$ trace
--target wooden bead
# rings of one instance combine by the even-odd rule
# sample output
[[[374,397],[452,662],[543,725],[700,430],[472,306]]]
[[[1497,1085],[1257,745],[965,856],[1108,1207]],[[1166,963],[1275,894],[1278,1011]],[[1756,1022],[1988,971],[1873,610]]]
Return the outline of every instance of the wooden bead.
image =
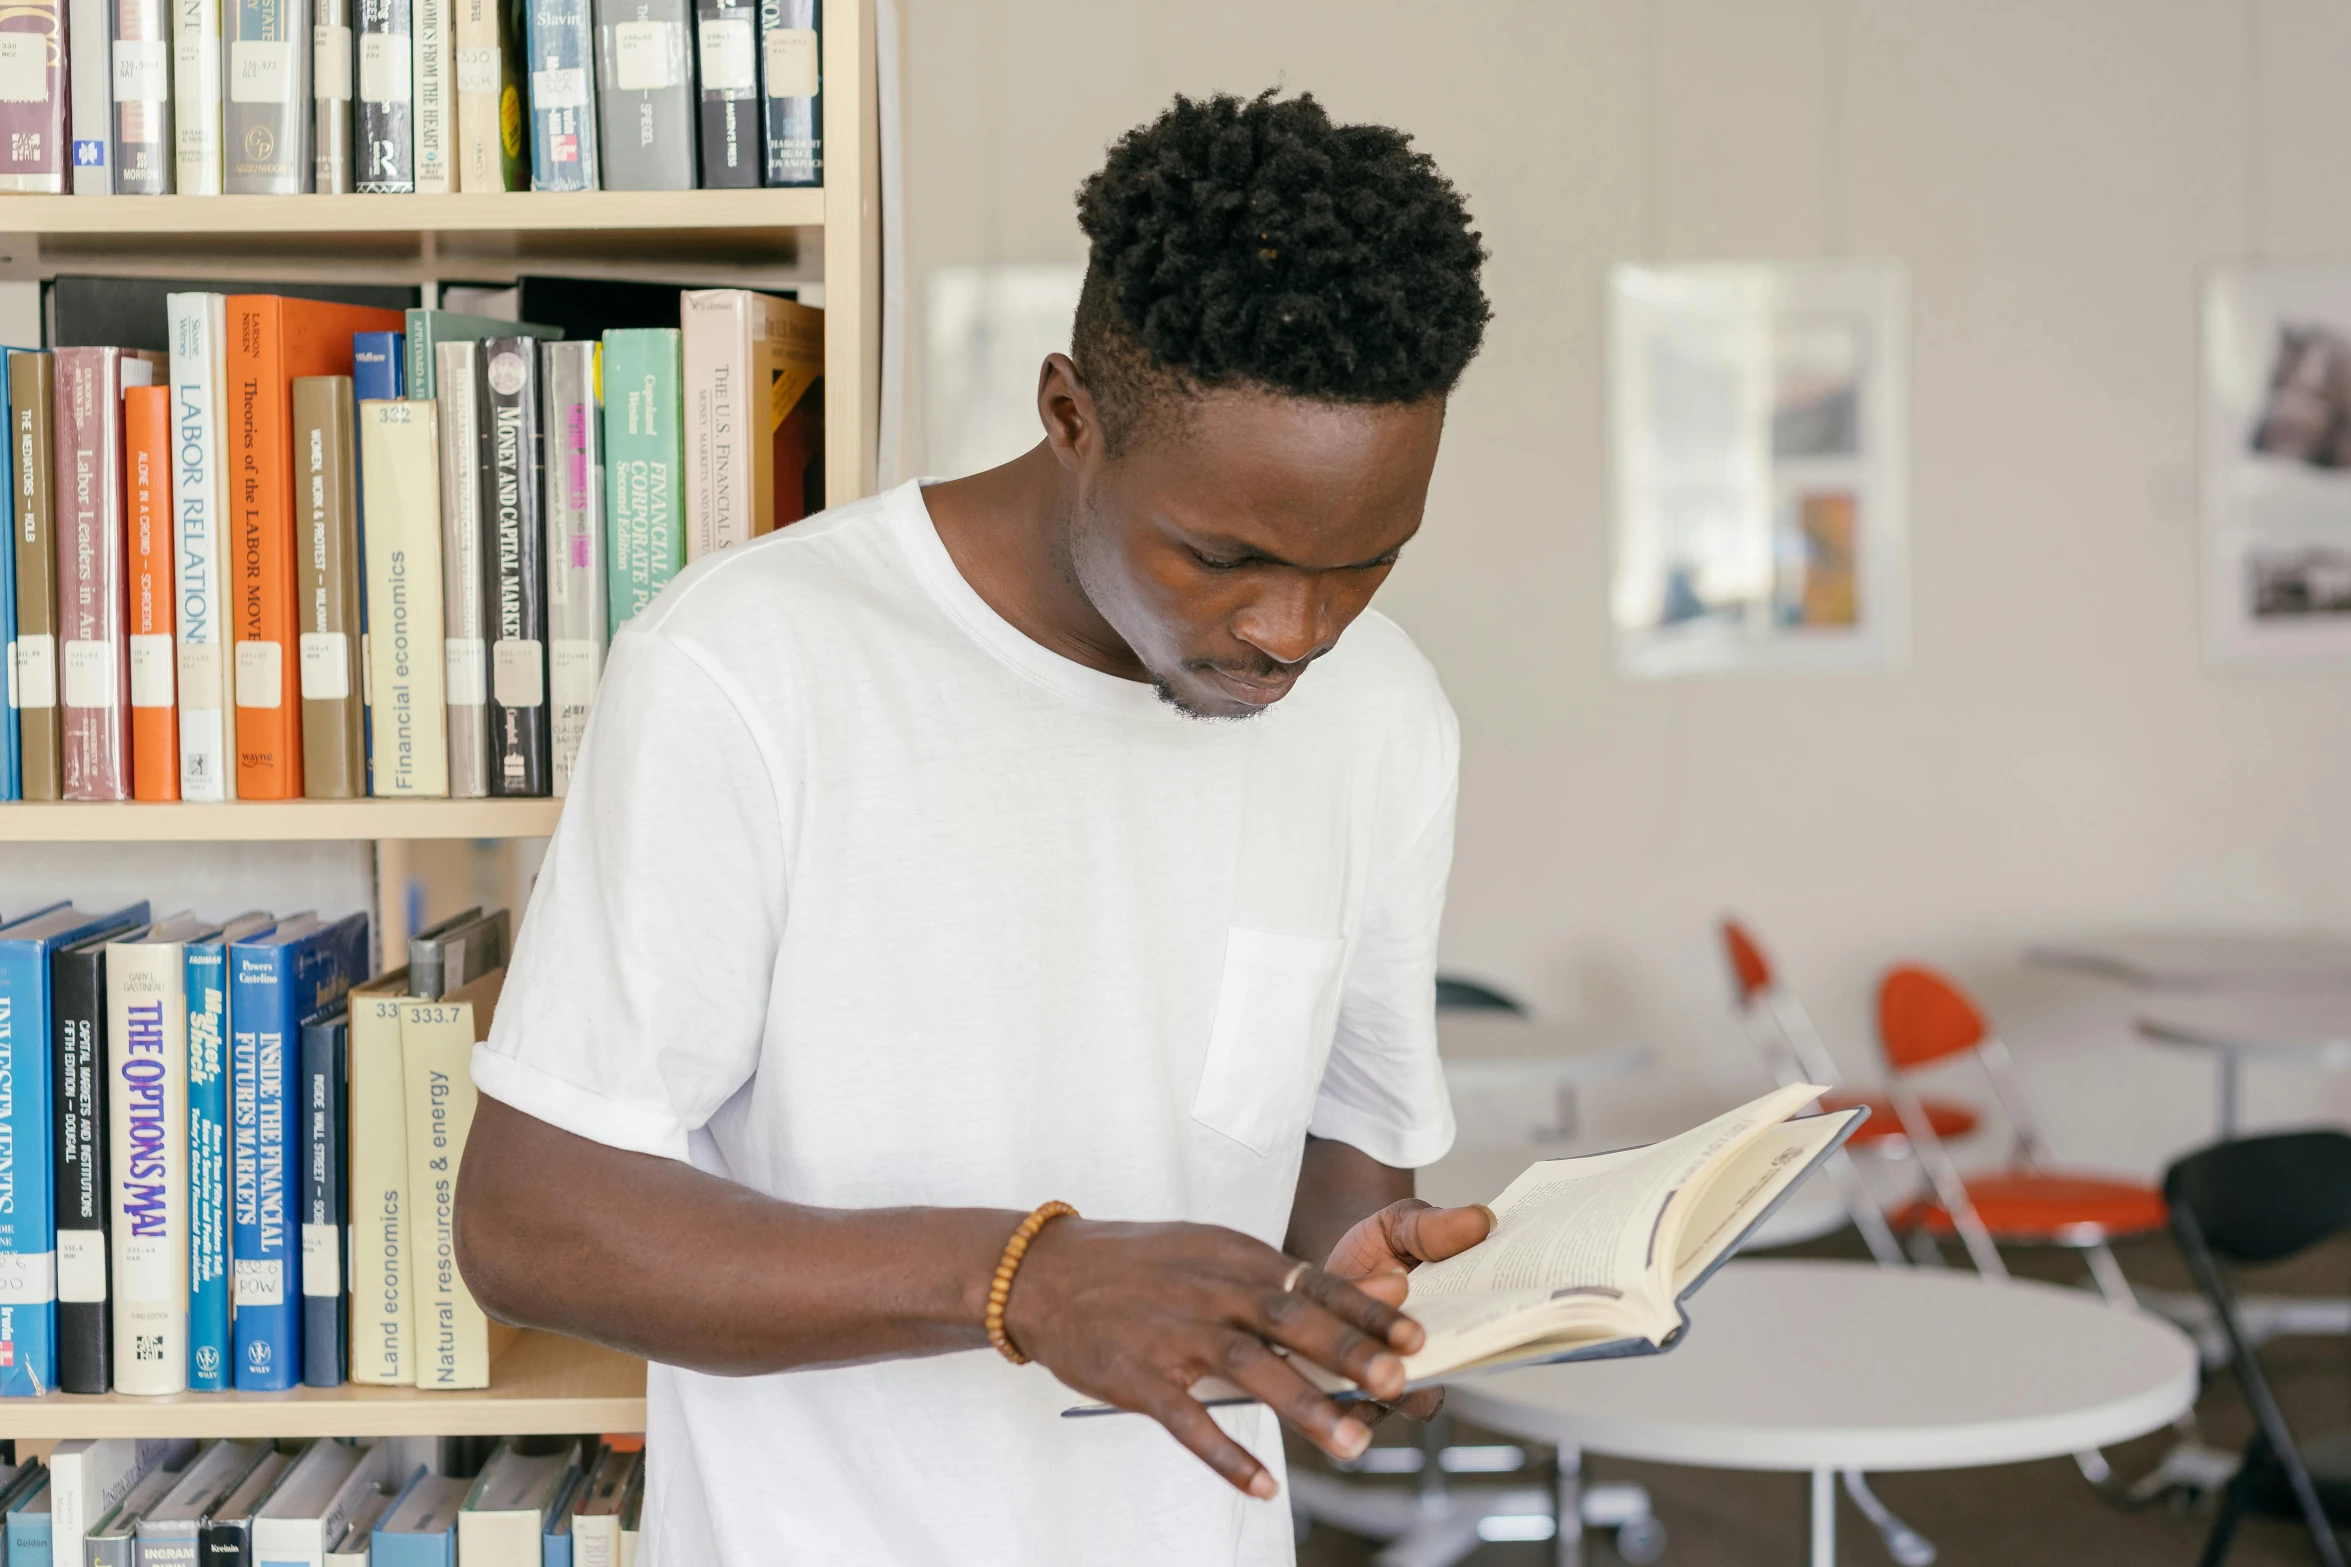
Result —
[[[1028,1363],[1029,1358],[1011,1342],[1004,1326],[1004,1311],[1014,1277],[1032,1241],[1045,1225],[1057,1217],[1077,1217],[1077,1210],[1066,1202],[1050,1201],[1031,1212],[1016,1229],[1006,1245],[991,1280],[984,1320],[990,1343],[1015,1365]]]

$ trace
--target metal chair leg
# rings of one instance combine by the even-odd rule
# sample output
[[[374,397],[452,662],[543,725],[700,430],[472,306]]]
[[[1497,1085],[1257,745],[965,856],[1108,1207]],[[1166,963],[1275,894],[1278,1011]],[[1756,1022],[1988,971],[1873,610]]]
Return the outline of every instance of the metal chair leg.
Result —
[[[2101,1294],[2111,1304],[2122,1309],[2137,1309],[2138,1302],[2131,1285],[2109,1247],[2105,1243],[2086,1248],[2085,1257],[2094,1281]]]
[[[1934,1544],[1894,1515],[1870,1487],[1863,1473],[1857,1470],[1845,1470],[1840,1476],[1848,1497],[1876,1529],[1889,1554],[1900,1567],[1932,1567],[1938,1553]]]

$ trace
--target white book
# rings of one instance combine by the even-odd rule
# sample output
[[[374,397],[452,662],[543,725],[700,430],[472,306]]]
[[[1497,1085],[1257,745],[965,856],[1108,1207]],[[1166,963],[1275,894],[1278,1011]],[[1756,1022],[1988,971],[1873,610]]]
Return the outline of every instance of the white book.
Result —
[[[193,802],[221,802],[236,798],[234,675],[228,620],[226,441],[223,389],[227,378],[225,296],[214,293],[175,293],[167,296],[174,445],[174,561],[180,596],[175,617],[179,670],[181,798]]]
[[[458,1557],[465,1567],[540,1567],[548,1514],[565,1497],[578,1464],[576,1450],[525,1456],[504,1443],[493,1454],[470,1490],[458,1517]]]
[[[112,85],[113,71],[110,56],[113,31],[108,0],[68,0],[66,37],[72,194],[79,196],[114,194]]]
[[[310,1445],[252,1520],[252,1559],[269,1567],[324,1567],[328,1550],[341,1541],[358,1506],[391,1478],[391,1449],[380,1444],[362,1447],[323,1440]]]
[[[193,1443],[119,1438],[69,1440],[59,1443],[50,1456],[51,1486],[51,1539],[53,1559],[60,1563],[82,1563],[87,1534],[115,1509],[138,1481],[160,1464],[169,1467],[184,1464],[193,1450]]]
[[[598,368],[599,342],[551,342],[540,345],[544,410],[546,551],[553,796],[565,797],[606,655],[608,632],[603,463]]]
[[[370,712],[370,790],[377,796],[442,797],[449,793],[445,726],[442,531],[436,407],[433,401],[373,400],[360,404],[360,461],[367,524],[366,575]]]
[[[618,1451],[607,1448],[600,1453],[581,1494],[572,1523],[573,1567],[619,1567],[622,1514],[631,1489],[641,1483],[643,1450]]]
[[[221,0],[173,0],[174,68],[172,81],[176,161],[176,190],[182,195],[218,195],[223,190]]]
[[[188,1387],[188,1066],[185,947],[218,927],[183,913],[107,947],[108,1077],[114,1290],[115,1392],[139,1395],[179,1394]]]
[[[379,1487],[362,1498],[352,1510],[342,1540],[325,1554],[326,1567],[370,1567],[374,1529],[387,1513],[397,1498],[393,1490]]]
[[[447,194],[457,189],[455,154],[456,111],[453,0],[413,0],[411,17],[413,60],[411,108],[414,140],[415,192],[419,194]]]

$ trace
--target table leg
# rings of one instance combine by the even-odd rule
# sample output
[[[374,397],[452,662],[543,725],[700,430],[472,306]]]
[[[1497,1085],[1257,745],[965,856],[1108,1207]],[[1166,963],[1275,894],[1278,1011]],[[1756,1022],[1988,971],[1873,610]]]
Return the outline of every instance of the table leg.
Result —
[[[1582,1544],[1582,1494],[1580,1450],[1563,1446],[1557,1449],[1554,1550],[1555,1567],[1583,1567]]]
[[[2238,1052],[2228,1049],[2218,1050],[2218,1136],[2223,1141],[2233,1139],[2237,1134],[2239,1113],[2242,1060]]]
[[[1835,1471],[1828,1469],[1814,1469],[1810,1476],[1810,1510],[1811,1516],[1810,1567],[1835,1567],[1836,1498]]]

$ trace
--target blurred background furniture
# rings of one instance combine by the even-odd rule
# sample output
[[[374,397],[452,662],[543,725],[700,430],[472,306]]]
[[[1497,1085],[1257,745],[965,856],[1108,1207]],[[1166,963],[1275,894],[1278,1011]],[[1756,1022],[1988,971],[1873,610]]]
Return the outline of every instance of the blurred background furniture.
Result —
[[[2211,1053],[2218,1065],[2216,1133],[2221,1141],[2235,1138],[2240,1128],[2242,1068],[2248,1059],[2336,1071],[2351,1065],[2351,977],[2341,989],[2306,986],[2206,990],[2151,999],[2141,1008],[2136,1024],[2141,1035],[2157,1043]]]
[[[2315,932],[2231,933],[2178,931],[2147,931],[2094,935],[2037,942],[2026,948],[2026,961],[2045,967],[2094,974],[2150,991],[2351,985],[2351,941]]]

